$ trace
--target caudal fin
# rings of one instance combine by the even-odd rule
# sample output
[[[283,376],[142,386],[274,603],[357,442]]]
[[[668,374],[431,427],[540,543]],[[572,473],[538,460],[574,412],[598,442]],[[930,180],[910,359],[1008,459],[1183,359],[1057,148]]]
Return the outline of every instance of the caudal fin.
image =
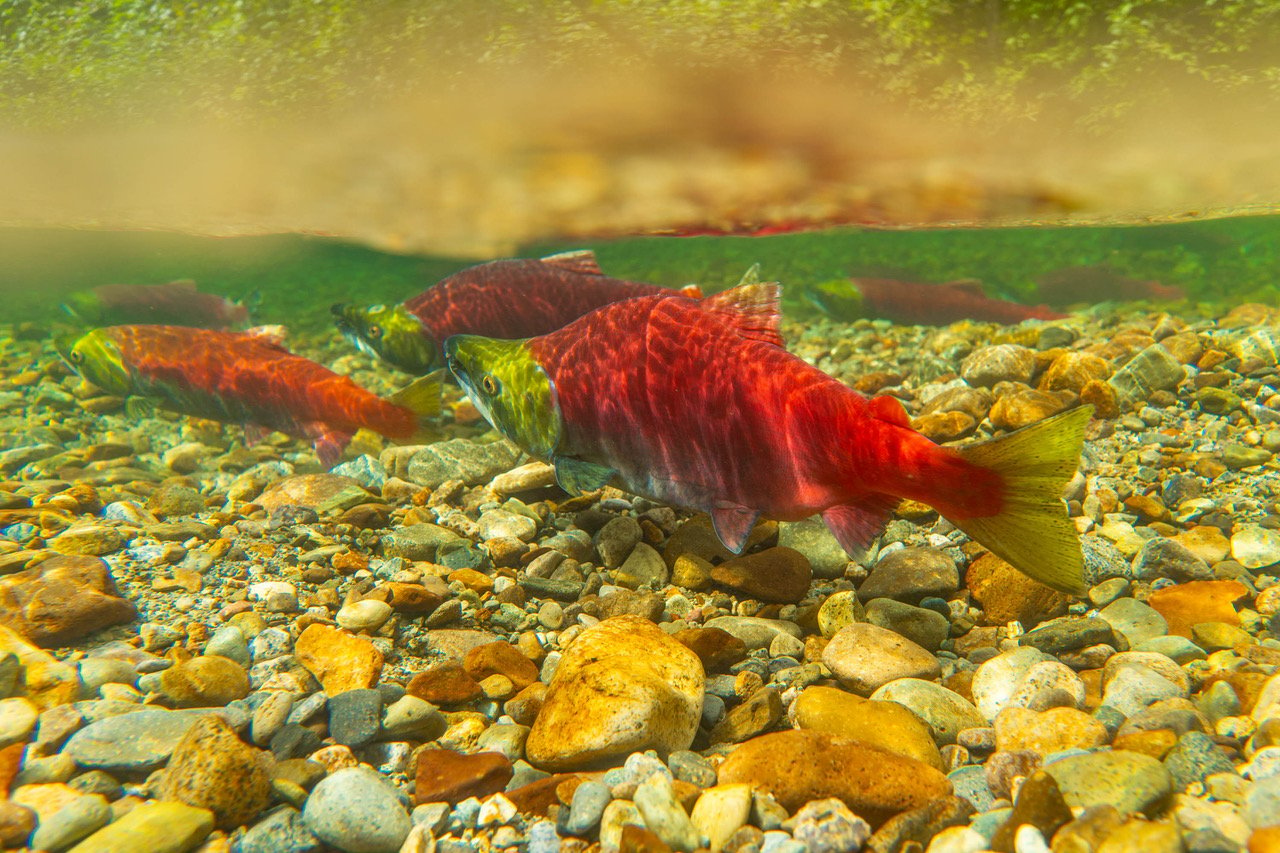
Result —
[[[390,401],[408,409],[417,416],[417,428],[410,440],[419,443],[426,443],[438,437],[440,433],[438,421],[442,405],[442,380],[445,370],[437,370],[415,380],[390,397]]]
[[[969,463],[997,472],[1005,483],[1001,511],[993,516],[950,519],[960,530],[1033,579],[1061,591],[1078,594],[1084,591],[1082,553],[1077,530],[1066,513],[1061,494],[1078,466],[1083,443],[1083,430],[1093,412],[1092,406],[1083,406],[1032,424],[1001,438],[958,449],[962,457]]]

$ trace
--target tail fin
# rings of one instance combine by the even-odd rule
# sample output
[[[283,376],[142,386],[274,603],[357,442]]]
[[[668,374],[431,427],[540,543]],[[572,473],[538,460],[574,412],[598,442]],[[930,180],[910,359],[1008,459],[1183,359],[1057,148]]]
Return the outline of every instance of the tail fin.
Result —
[[[441,411],[442,399],[442,380],[445,370],[438,370],[418,378],[389,398],[391,402],[409,409],[417,418],[417,428],[410,440],[420,443],[426,443],[439,437],[440,432],[437,420]]]
[[[1019,570],[1043,584],[1065,592],[1078,594],[1084,591],[1082,554],[1078,534],[1064,509],[1061,494],[1077,468],[1083,444],[1083,430],[1093,412],[1092,406],[1083,406],[1043,420],[1001,438],[958,449],[965,461],[997,472],[1006,484],[1001,512],[993,516],[950,519],[962,531]]]

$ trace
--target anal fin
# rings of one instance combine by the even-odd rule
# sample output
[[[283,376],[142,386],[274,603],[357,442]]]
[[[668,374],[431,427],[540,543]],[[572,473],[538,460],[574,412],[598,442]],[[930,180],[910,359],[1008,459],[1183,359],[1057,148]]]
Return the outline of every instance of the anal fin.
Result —
[[[568,456],[558,456],[553,459],[557,484],[570,495],[577,495],[597,490],[609,483],[618,472],[613,468]]]
[[[888,496],[870,495],[858,501],[833,506],[822,512],[822,519],[846,553],[852,557],[867,547],[883,529],[899,499]]]
[[[760,512],[738,504],[721,504],[711,510],[710,514],[716,534],[724,546],[735,554],[740,554],[746,545],[751,531],[756,521],[760,517]]]

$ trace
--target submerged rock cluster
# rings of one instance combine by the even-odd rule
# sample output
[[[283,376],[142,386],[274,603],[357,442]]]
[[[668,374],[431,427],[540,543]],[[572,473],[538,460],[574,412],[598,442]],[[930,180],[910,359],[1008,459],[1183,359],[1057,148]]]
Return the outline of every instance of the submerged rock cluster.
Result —
[[[789,335],[796,353],[867,392],[894,394],[935,441],[975,438],[1030,422],[1082,400],[1098,408],[1080,472],[1065,498],[1084,542],[1088,596],[1076,600],[1033,583],[922,506],[906,503],[869,552],[850,561],[818,521],[758,524],[742,557],[725,552],[705,519],[612,490],[568,499],[546,468],[484,432],[468,405],[454,401],[448,440],[425,447],[385,447],[362,439],[337,470],[321,474],[309,449],[280,436],[246,449],[234,428],[166,415],[140,421],[68,374],[42,342],[6,335],[0,349],[0,843],[5,849],[383,853],[488,850],[933,851],[1280,851],[1280,507],[1276,504],[1280,387],[1273,310],[1251,305],[1205,321],[1103,306],[1063,321],[1005,329],[961,324],[942,329],[818,323]],[[336,362],[374,388],[388,380],[357,355]]]

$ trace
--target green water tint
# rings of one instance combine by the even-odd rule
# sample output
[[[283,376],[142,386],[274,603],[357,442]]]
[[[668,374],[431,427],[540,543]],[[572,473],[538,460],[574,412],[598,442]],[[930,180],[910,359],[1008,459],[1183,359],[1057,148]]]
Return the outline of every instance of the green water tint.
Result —
[[[851,275],[940,282],[964,278],[980,279],[988,295],[1034,302],[1036,277],[1063,267],[1105,263],[1124,275],[1180,287],[1191,301],[1208,303],[1275,302],[1280,298],[1280,216],[1251,216],[1156,225],[904,230],[841,229],[760,237],[649,237],[527,246],[517,253],[530,258],[569,248],[594,248],[604,271],[613,276],[675,286],[696,281],[710,292],[735,284],[748,266],[759,261],[763,277],[782,281],[788,315],[804,317],[813,310],[803,298],[803,288]],[[195,279],[201,290],[243,300],[260,294],[257,322],[282,323],[304,331],[331,326],[330,305],[340,301],[396,304],[455,271],[487,259],[394,255],[322,237],[291,235],[219,238],[152,232],[104,232],[0,229],[0,252],[7,261],[0,270],[0,291],[12,320],[46,323],[65,318],[57,306],[74,292],[109,283],[156,283],[183,278]]]

